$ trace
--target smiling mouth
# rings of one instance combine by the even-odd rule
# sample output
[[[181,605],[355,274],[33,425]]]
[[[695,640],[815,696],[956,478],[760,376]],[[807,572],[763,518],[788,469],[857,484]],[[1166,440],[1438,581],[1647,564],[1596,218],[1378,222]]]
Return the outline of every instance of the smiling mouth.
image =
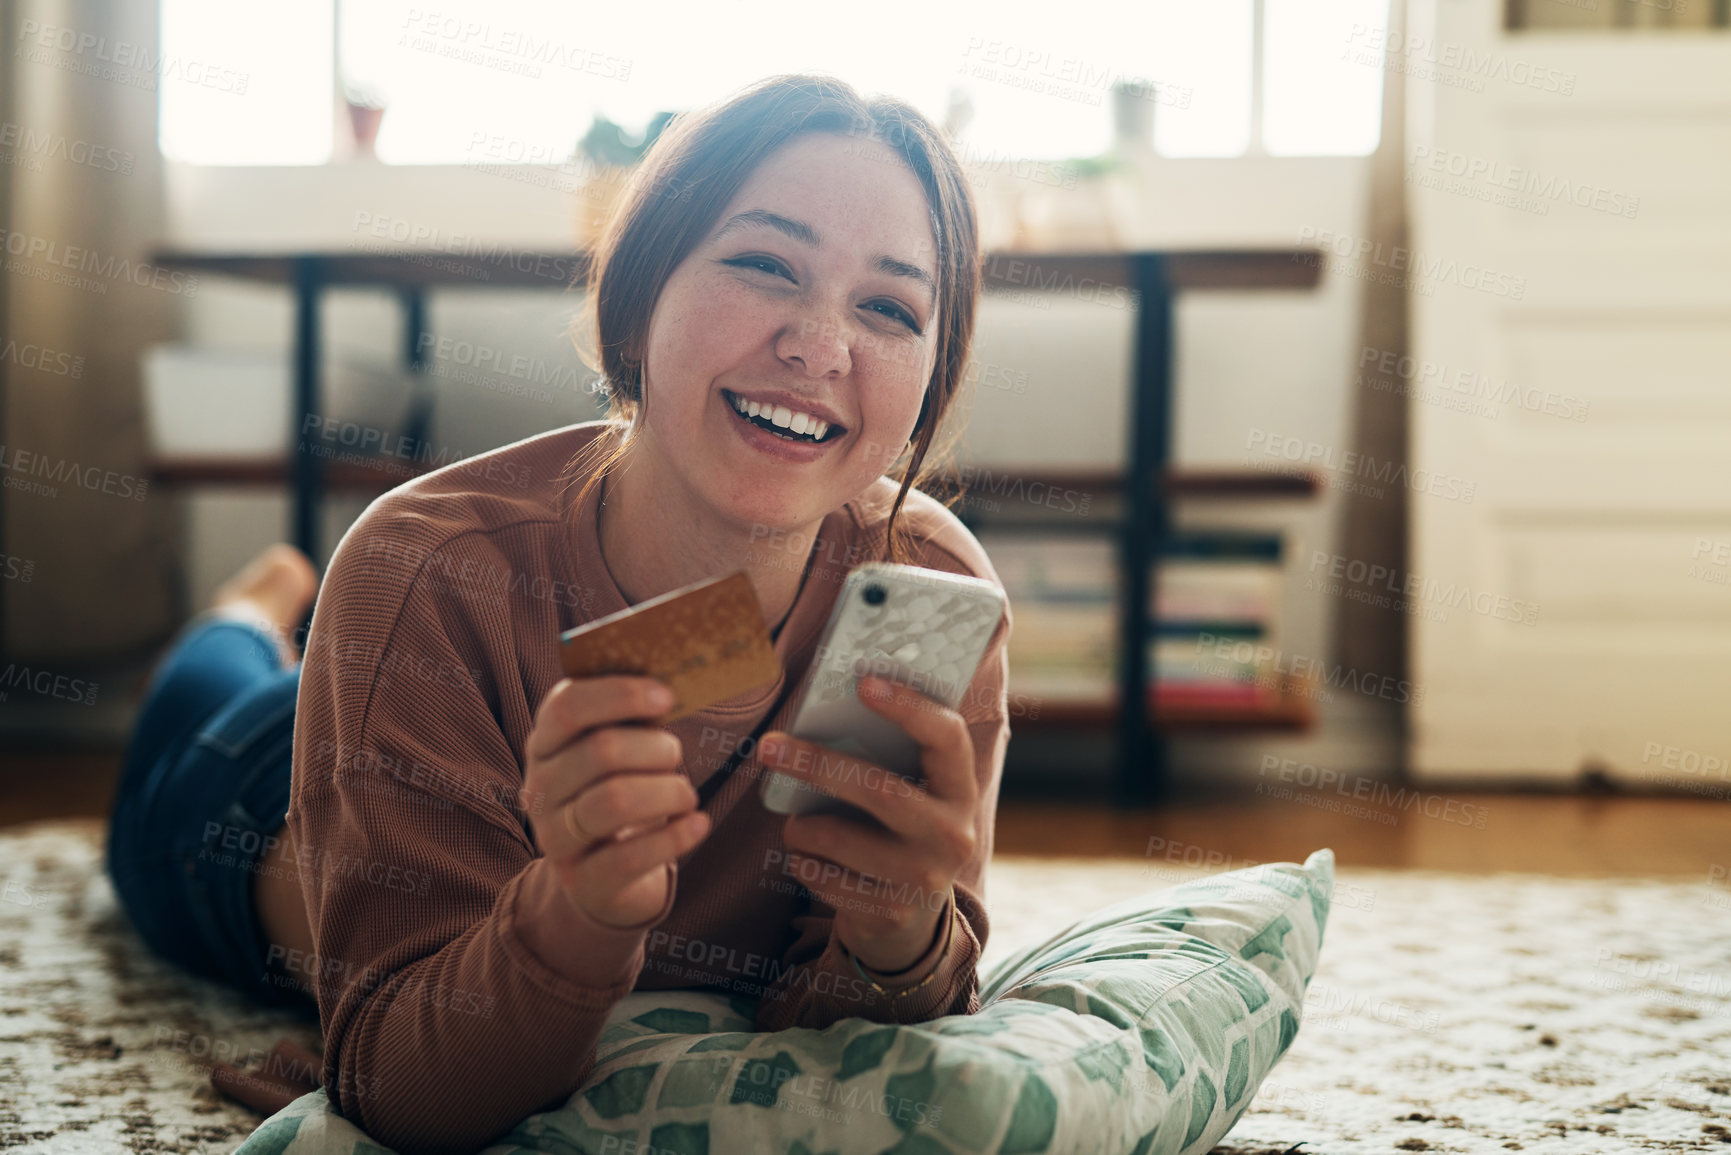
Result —
[[[723,388],[724,399],[737,414],[746,421],[784,439],[796,442],[816,444],[837,439],[847,431],[838,424],[827,423],[811,415],[794,411],[782,406],[764,406],[756,402],[749,402]]]

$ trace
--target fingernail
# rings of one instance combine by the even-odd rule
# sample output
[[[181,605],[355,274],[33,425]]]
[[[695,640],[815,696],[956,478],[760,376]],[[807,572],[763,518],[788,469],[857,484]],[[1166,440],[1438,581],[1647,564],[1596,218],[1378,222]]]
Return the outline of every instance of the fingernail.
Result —
[[[674,692],[664,684],[657,684],[650,690],[649,695],[651,706],[656,709],[668,709],[674,704]]]
[[[860,683],[861,692],[868,697],[881,699],[890,697],[890,688],[886,682],[877,676],[869,676],[862,679]]]
[[[778,734],[766,734],[760,742],[760,751],[767,757],[774,757],[783,752],[784,745]]]

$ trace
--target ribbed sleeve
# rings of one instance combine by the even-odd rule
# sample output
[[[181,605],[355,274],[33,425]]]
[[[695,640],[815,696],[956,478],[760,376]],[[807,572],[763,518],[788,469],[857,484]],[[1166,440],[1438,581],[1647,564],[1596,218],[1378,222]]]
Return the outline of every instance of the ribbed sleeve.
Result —
[[[519,932],[525,896],[552,893],[537,883],[541,861],[515,801],[522,782],[521,764],[496,719],[495,677],[508,663],[509,634],[497,638],[476,603],[444,596],[396,559],[389,569],[363,564],[365,533],[381,531],[376,517],[344,539],[322,587],[301,676],[291,825],[303,866],[303,887],[317,953],[318,999],[325,1038],[325,1085],[336,1110],[403,1155],[477,1150],[531,1113],[564,1100],[586,1076],[607,1011],[634,987],[648,927],[627,933],[573,921],[571,954],[553,961],[536,958]]]

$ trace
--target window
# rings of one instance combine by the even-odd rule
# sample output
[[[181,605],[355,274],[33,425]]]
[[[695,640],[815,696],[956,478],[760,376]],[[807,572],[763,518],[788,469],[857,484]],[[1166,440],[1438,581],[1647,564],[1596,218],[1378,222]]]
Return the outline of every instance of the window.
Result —
[[[329,1],[272,5],[232,0],[162,0],[159,144],[165,157],[198,164],[265,165],[318,164],[329,160],[332,150],[333,120],[331,106],[333,53]],[[179,79],[188,76],[234,78],[229,84],[191,84]],[[204,67],[188,69],[187,62],[196,62]]]
[[[1382,69],[1363,62],[1362,45],[1383,43],[1388,0],[1264,0],[1264,43],[1262,145],[1267,154],[1278,156],[1323,155],[1368,155],[1380,141]]]
[[[1379,135],[1382,71],[1349,51],[1355,31],[1382,25],[1388,0],[1123,0],[1086,6],[1054,29],[1050,4],[1024,0],[975,0],[921,6],[916,24],[866,8],[815,14],[806,0],[763,0],[748,7],[686,0],[679,6],[574,5],[558,0],[444,0],[435,8],[389,0],[304,0],[289,6],[214,0],[161,0],[164,53],[209,57],[250,76],[243,95],[178,85],[162,88],[161,146],[171,159],[202,164],[317,164],[331,160],[340,99],[385,106],[375,152],[388,164],[564,163],[596,114],[638,130],[658,111],[695,107],[771,72],[833,72],[867,92],[895,92],[941,121],[958,98],[972,106],[965,136],[969,149],[988,156],[1055,159],[1099,154],[1111,144],[1114,81],[1145,82],[1155,151],[1169,157],[1360,155],[1373,151]]]

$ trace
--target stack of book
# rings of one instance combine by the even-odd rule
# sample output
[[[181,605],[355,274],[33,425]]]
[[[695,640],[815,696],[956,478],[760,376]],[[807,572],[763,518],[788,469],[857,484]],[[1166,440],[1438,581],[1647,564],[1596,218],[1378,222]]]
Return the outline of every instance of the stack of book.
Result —
[[[1073,536],[991,533],[983,530],[977,533],[1008,593],[1014,624],[1008,641],[1011,691],[1054,702],[1101,703],[1116,693],[1118,573],[1115,543],[1107,539]]]
[[[1156,588],[1150,651],[1156,709],[1255,707],[1271,704],[1282,696],[1276,663],[1281,587],[1281,537],[1276,533],[1214,530],[1177,532],[1166,544]]]
[[[1279,698],[1278,681],[1269,656],[1276,651],[1281,590],[1281,540],[1278,534],[1237,531],[1179,531],[1170,538],[1159,562],[1149,643],[1154,675],[1151,694],[1155,708],[1257,707]],[[1059,534],[997,533],[982,529],[977,533],[1009,595],[1014,624],[1009,641],[1010,691],[1062,703],[1105,703],[1116,697],[1119,642],[1119,560],[1115,541]]]

